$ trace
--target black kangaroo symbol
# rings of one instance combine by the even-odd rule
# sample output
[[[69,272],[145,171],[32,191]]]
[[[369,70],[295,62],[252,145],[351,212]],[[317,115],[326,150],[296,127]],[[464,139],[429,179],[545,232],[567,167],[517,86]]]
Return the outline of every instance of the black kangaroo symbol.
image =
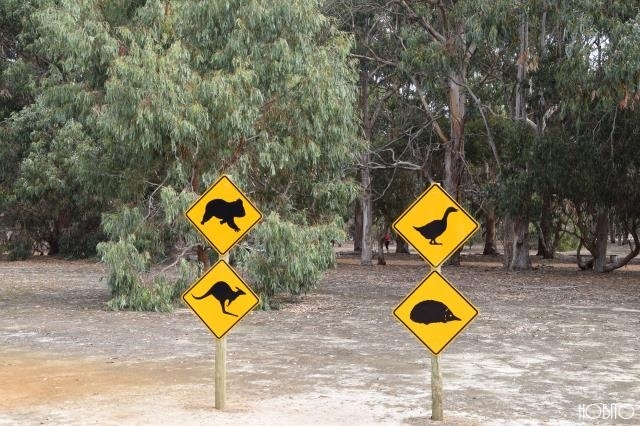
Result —
[[[238,315],[231,313],[226,310],[226,307],[238,297],[246,294],[244,291],[236,287],[235,292],[225,281],[219,281],[214,284],[211,287],[204,295],[198,297],[198,296],[193,295],[194,298],[200,300],[205,298],[208,296],[212,296],[219,301],[223,312],[225,314],[237,317]]]
[[[447,226],[447,217],[450,213],[459,211],[453,207],[448,207],[445,212],[443,218],[438,220],[434,220],[421,227],[413,227],[428,240],[430,245],[441,245],[441,243],[437,242],[436,239],[438,237],[446,230]]]

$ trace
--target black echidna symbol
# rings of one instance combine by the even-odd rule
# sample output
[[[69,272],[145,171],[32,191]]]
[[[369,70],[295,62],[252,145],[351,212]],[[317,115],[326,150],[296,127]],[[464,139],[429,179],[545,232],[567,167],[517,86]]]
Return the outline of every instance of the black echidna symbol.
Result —
[[[448,307],[444,303],[433,300],[424,300],[415,305],[410,314],[410,319],[414,322],[423,324],[440,323],[446,323],[450,321],[460,321],[460,319],[454,315]]]

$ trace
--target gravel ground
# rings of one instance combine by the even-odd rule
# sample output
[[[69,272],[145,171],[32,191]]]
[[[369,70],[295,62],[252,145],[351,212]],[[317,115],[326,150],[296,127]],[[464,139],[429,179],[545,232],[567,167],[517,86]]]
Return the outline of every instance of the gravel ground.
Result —
[[[640,267],[637,263],[608,274],[579,271],[568,255],[544,262],[534,258],[535,270],[517,273],[503,270],[497,259],[464,253],[461,267],[444,267],[442,273],[481,313],[442,353],[445,422],[431,422],[430,353],[390,313],[430,271],[415,255],[388,255],[387,266],[361,267],[357,259],[344,252],[337,269],[329,271],[317,289],[297,299],[284,301],[279,310],[251,312],[227,336],[227,404],[224,411],[214,409],[214,337],[190,310],[181,306],[171,313],[112,312],[105,309],[109,295],[102,265],[84,261],[71,262],[42,257],[22,262],[0,262],[0,425],[123,425],[170,424],[191,425],[342,425],[407,425],[430,424],[463,425],[507,425],[640,424]]]

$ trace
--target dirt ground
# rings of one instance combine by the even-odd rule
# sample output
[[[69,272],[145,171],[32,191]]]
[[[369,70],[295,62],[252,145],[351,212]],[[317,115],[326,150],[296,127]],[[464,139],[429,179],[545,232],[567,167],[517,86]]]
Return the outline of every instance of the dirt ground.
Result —
[[[70,262],[43,257],[21,262],[0,262],[0,425],[311,425],[399,425],[444,424],[431,421],[430,353],[392,314],[393,309],[430,271],[415,255],[389,255],[387,266],[362,267],[356,258],[343,252],[337,269],[329,271],[317,289],[295,302],[283,303],[280,310],[251,312],[227,336],[227,406],[224,411],[214,410],[214,337],[188,308],[180,307],[171,313],[110,312],[104,308],[109,296],[102,265],[85,261]],[[463,253],[462,267],[444,267],[442,273],[481,313],[441,354],[446,425],[507,425],[640,424],[640,264],[634,264],[609,274],[578,271],[570,256],[544,262],[534,257],[535,270],[517,273],[503,270],[497,258],[486,258],[471,251]]]

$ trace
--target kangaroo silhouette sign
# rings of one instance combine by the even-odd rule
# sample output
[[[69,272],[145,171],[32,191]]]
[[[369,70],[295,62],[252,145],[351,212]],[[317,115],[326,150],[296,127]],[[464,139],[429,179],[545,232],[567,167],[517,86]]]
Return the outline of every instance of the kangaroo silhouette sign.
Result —
[[[450,283],[437,271],[432,271],[396,308],[393,312],[394,316],[404,325],[436,356],[478,315],[477,309]]]
[[[224,261],[220,260],[215,264],[195,283],[183,293],[182,299],[194,312],[218,339],[222,338],[229,330],[258,304],[259,298],[242,280],[238,274]]]
[[[434,267],[438,267],[467,241],[479,227],[477,221],[472,217],[444,190],[437,184],[432,184],[392,225],[395,231],[414,247],[417,252],[430,264]]]
[[[235,185],[227,176],[223,176],[210,186],[206,192],[199,197],[185,213],[186,218],[195,226],[204,237],[220,254],[224,254],[249,232],[262,218],[262,214],[240,190]]]

